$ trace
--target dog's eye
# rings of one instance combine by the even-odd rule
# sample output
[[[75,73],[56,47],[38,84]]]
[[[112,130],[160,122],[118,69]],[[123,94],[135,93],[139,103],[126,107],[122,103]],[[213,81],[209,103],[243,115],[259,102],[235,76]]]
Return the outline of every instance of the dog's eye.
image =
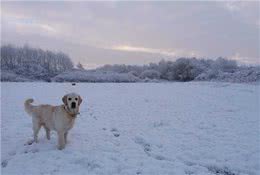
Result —
[[[75,98],[76,102],[78,99],[79,98]]]
[[[68,98],[69,102],[71,99],[72,98]]]

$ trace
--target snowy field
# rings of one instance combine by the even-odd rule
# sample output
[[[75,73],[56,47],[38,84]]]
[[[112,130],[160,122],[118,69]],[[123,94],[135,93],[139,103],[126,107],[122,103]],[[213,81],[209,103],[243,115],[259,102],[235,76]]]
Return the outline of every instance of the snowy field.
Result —
[[[2,175],[56,175],[71,174],[80,175],[91,174],[154,175],[189,175],[193,174],[204,175],[255,175],[260,174],[259,159],[260,155],[259,104],[260,85],[221,83],[193,82],[189,83],[152,83],[114,84],[106,83],[94,84],[80,83],[72,87],[70,83],[1,83],[1,147]],[[52,132],[50,142],[45,137],[45,132],[41,130],[38,144],[24,145],[28,140],[32,139],[31,118],[24,112],[23,103],[26,98],[34,98],[34,104],[40,104],[44,103],[56,105],[61,104],[63,95],[71,91],[79,93],[83,98],[81,109],[81,114],[77,119],[74,127],[69,134],[68,138],[69,142],[66,148],[61,151],[57,150],[57,140],[56,133]]]

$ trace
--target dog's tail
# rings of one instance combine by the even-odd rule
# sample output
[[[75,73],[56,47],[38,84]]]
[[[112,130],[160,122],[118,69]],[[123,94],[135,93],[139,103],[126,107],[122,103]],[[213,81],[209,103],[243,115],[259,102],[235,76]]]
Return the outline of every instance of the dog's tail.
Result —
[[[33,103],[34,100],[32,99],[27,99],[24,103],[24,107],[26,112],[30,115],[32,114],[34,110],[33,111],[34,107],[34,106],[30,104]]]

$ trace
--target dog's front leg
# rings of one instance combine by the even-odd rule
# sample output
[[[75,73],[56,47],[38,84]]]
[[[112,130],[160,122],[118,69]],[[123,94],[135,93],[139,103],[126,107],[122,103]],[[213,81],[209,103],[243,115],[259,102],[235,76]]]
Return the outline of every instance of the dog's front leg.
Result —
[[[67,142],[68,131],[67,132],[66,131],[64,135],[65,141],[65,145]]]
[[[64,132],[58,132],[58,149],[61,150],[65,148],[65,141]]]

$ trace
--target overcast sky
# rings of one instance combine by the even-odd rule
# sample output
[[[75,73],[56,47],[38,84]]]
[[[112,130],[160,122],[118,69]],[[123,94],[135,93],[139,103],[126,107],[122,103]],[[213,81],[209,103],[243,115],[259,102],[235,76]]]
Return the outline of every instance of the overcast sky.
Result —
[[[1,2],[1,16],[2,44],[10,43],[17,45],[22,45],[26,43],[33,47],[66,52],[76,64],[79,60],[87,69],[106,64],[145,64],[151,62],[157,62],[162,59],[170,60],[174,60],[179,57],[201,57],[214,59],[220,56],[236,59],[240,62],[249,64],[260,63],[259,58],[259,34],[260,30],[259,11],[259,2],[235,2],[231,1],[227,2],[197,2],[193,1],[187,2],[114,2]]]

